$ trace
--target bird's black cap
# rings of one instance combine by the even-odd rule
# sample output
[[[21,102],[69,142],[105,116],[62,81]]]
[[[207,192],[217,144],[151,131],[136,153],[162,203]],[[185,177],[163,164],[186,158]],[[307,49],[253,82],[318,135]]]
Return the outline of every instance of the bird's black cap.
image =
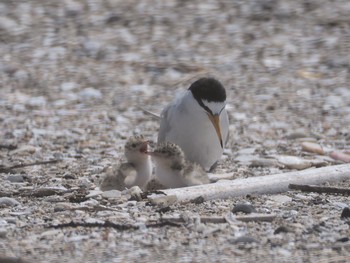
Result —
[[[224,87],[219,81],[214,78],[201,78],[196,81],[192,83],[189,89],[192,93],[194,97],[198,102],[204,100],[208,101],[209,102],[224,102],[226,99],[226,91]]]

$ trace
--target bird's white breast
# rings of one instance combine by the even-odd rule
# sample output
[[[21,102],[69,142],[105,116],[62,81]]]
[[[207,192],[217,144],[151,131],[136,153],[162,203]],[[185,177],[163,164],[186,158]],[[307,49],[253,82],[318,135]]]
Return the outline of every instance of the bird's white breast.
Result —
[[[223,152],[217,134],[213,125],[209,119],[205,111],[193,97],[191,91],[186,91],[182,96],[173,101],[163,113],[160,126],[159,139],[162,141],[169,141],[178,144],[182,149],[189,160],[199,164],[207,170],[220,158]],[[226,110],[221,111],[220,119],[223,138],[224,142],[228,134],[228,122]]]

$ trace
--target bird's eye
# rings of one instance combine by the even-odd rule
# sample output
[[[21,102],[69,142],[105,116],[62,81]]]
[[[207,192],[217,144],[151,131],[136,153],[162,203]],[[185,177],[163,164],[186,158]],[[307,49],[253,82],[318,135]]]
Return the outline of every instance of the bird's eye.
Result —
[[[134,149],[136,147],[136,143],[134,143],[131,145]]]

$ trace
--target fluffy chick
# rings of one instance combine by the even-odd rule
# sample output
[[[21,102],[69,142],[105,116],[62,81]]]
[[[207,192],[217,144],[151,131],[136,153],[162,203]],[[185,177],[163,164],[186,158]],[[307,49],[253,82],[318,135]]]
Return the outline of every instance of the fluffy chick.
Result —
[[[147,153],[151,156],[155,163],[156,169],[156,177],[162,185],[163,185],[167,188],[175,188],[209,183],[208,177],[206,173],[200,165],[187,161],[184,153],[179,146],[173,143],[167,142],[159,143],[157,147],[154,151]]]
[[[148,141],[142,136],[132,136],[127,141],[124,148],[124,152],[127,162],[107,168],[106,175],[102,180],[100,186],[100,190],[105,191],[114,189],[119,190],[123,190],[132,186],[138,186],[141,188],[145,187],[152,174],[152,165],[150,157],[147,153],[148,147]],[[131,182],[127,182],[129,178],[134,178]]]

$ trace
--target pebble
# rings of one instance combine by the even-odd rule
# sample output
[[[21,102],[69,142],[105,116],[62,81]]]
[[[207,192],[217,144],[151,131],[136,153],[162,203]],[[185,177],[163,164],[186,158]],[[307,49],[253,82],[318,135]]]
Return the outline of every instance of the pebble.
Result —
[[[278,156],[274,156],[278,162],[286,167],[286,168],[293,169],[302,170],[311,167],[311,162],[307,160],[303,159],[299,157],[294,156],[290,156],[284,155],[286,156],[279,155]]]
[[[342,237],[344,238],[340,238],[335,241],[337,242],[348,242],[350,240],[349,237]]]
[[[285,167],[276,161],[278,160],[273,159],[263,158],[262,158],[258,158],[251,160],[250,168],[251,167],[282,167],[280,168]]]
[[[11,182],[12,183],[23,183],[24,181],[24,179],[22,175],[17,175],[18,174],[14,175],[10,175],[5,179]]]
[[[0,206],[16,206],[21,204],[16,200],[12,198],[6,197],[1,197],[0,200]]]
[[[31,145],[27,145],[23,146],[19,148],[18,149],[11,152],[10,151],[10,155],[17,155],[22,156],[30,154],[34,154],[37,150],[37,148]]]
[[[58,194],[62,194],[67,192],[67,189],[64,187],[41,187],[34,190],[34,191],[29,194],[36,197],[42,197],[54,195]]]
[[[350,162],[350,154],[345,154],[347,153],[332,151],[334,152],[332,152],[328,155],[335,160],[338,160],[346,163]]]
[[[240,155],[233,159],[238,162],[239,162],[243,165],[250,165],[253,160],[256,159],[256,156],[252,155]]]
[[[1,29],[7,33],[11,35],[14,35],[16,30],[13,29],[15,29],[19,27],[19,26],[16,21],[3,15],[0,18],[0,29]]]
[[[286,137],[286,138],[291,140],[303,138],[308,137],[307,134],[306,134],[302,132],[295,132],[288,134]]]
[[[284,195],[273,195],[272,197],[271,195],[269,199],[281,204],[283,204],[288,203],[292,201],[292,198],[288,196]]]
[[[237,152],[238,155],[251,155],[255,153],[256,149],[257,148],[245,148],[243,149],[242,149],[238,151]]]
[[[101,99],[102,97],[102,92],[94,88],[88,87],[90,88],[86,88],[79,92],[79,95],[82,100],[85,101],[97,99]]]
[[[106,191],[102,193],[102,197],[108,199],[113,199],[121,197],[121,191],[117,190],[108,190],[110,191]]]
[[[237,206],[236,204],[232,210],[232,214],[233,213],[237,214],[235,213],[241,212],[247,214],[251,213],[256,212],[256,210],[252,205],[246,204],[237,204]]]
[[[330,95],[326,97],[325,103],[325,107],[328,107],[337,108],[341,107],[345,105],[343,98],[340,96],[334,95]]]
[[[284,226],[282,226],[278,227],[276,230],[275,228],[274,234],[285,233],[290,232],[288,228]]]
[[[6,228],[0,228],[0,238],[6,238],[7,232]],[[0,258],[0,262],[3,262],[1,260]]]
[[[59,212],[71,210],[73,207],[70,203],[66,202],[64,203],[59,203],[54,206],[54,212]]]
[[[346,218],[350,218],[350,208],[349,207],[345,207],[342,212],[341,215],[341,217],[342,219]]]
[[[28,105],[32,107],[40,107],[45,106],[47,102],[46,98],[42,96],[37,96],[39,97],[33,97],[29,99],[26,103],[26,105]]]
[[[89,191],[89,192],[86,196],[86,198],[90,198],[98,196],[102,194],[103,192],[104,191],[96,190],[93,190]]]
[[[142,198],[141,199],[141,194],[143,193],[139,186],[134,186],[122,192],[123,195],[129,195],[136,200],[141,200]]]
[[[228,241],[232,244],[245,243],[260,243],[255,238],[248,236],[241,236],[241,237]]]
[[[318,154],[322,155],[324,154],[324,150],[323,149],[319,144],[311,142],[303,142],[301,143],[302,149],[303,150],[309,152]]]
[[[153,205],[160,205],[164,207],[164,206],[168,206],[171,205],[177,201],[177,199],[176,195],[168,195],[166,196],[159,197],[155,198],[151,198],[153,197],[151,196],[148,197],[150,201]]]
[[[77,83],[73,82],[65,82],[61,84],[60,89],[63,91],[70,91],[76,89],[78,87]]]

